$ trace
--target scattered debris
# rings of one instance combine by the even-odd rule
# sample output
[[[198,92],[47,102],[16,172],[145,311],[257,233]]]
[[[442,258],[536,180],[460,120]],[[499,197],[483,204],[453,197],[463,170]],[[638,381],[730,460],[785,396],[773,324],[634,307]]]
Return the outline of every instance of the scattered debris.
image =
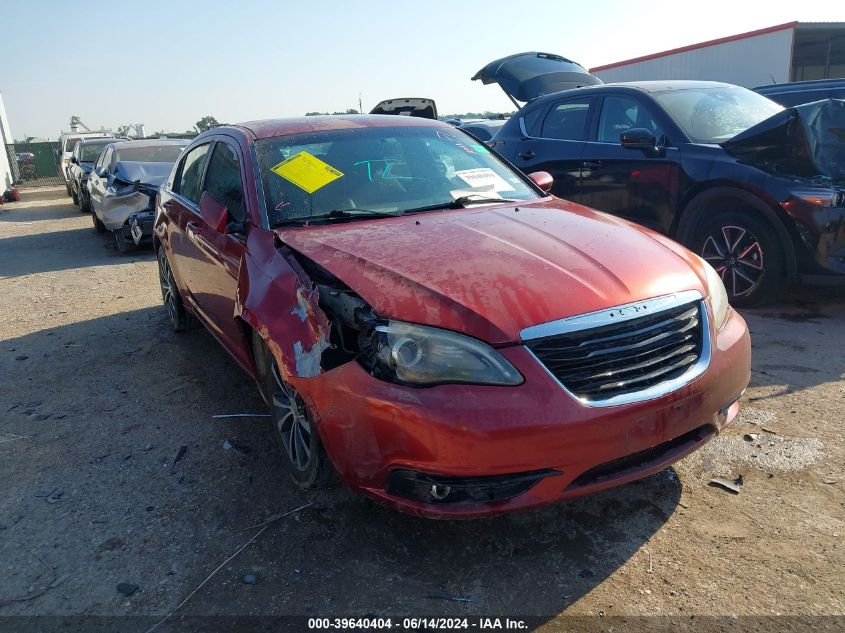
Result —
[[[117,585],[117,591],[123,595],[129,597],[139,589],[138,585],[130,583],[122,582]]]
[[[127,347],[122,350],[123,355],[131,355],[141,351],[141,348],[137,347]]]
[[[246,584],[253,585],[257,583],[257,577],[253,574],[248,574],[244,576],[243,575],[242,582]]]
[[[838,483],[838,480],[836,479],[822,479],[823,483],[826,484],[832,485]]]
[[[779,435],[780,434],[776,431],[770,428],[761,426],[761,430],[767,433],[775,435]]]
[[[28,356],[24,355],[21,355],[14,358],[17,361],[23,361],[28,359]]]
[[[0,607],[6,606],[18,602],[28,601],[39,597],[48,591],[58,586],[71,576],[67,574],[57,577],[54,569],[46,563],[35,552],[31,552],[32,556],[36,558],[44,567],[48,569],[51,575],[51,581],[44,587],[37,591],[32,591],[23,596],[16,597],[5,599],[0,598]]]
[[[430,599],[450,601],[467,603],[471,602],[471,598],[464,596],[453,595],[447,594],[430,594],[425,597]]]
[[[45,499],[46,502],[50,504],[54,504],[58,502],[64,493],[60,490],[56,490],[47,497]]]
[[[758,440],[759,435],[755,433],[747,433],[743,435],[743,439],[748,442],[754,442]]]
[[[650,553],[648,553],[648,573],[652,575],[653,571],[652,557]]]
[[[688,510],[689,506],[682,501],[678,501],[678,505],[683,508]]]
[[[171,466],[171,471],[174,469],[176,464],[183,458],[186,453],[188,449],[186,445],[181,445],[175,457]]]
[[[580,579],[581,578],[591,578],[595,576],[594,571],[588,568],[582,570],[579,574]]]
[[[234,418],[245,417],[271,417],[271,415],[269,414],[237,413],[239,414],[219,414],[211,416],[213,420],[214,419]]]
[[[251,448],[248,446],[239,444],[227,439],[224,442],[223,448],[227,451],[234,449],[237,452],[245,455],[251,453]]]
[[[314,504],[313,501],[280,515],[265,523],[263,527],[250,538],[216,568],[172,610],[168,614],[144,632],[151,633],[170,618],[196,594],[216,573],[230,562],[247,547],[254,541],[275,521],[300,511]]]
[[[742,478],[741,476],[737,479],[732,481],[724,478],[714,478],[709,481],[709,485],[716,487],[720,487],[734,494],[740,494],[740,485],[742,485]]]

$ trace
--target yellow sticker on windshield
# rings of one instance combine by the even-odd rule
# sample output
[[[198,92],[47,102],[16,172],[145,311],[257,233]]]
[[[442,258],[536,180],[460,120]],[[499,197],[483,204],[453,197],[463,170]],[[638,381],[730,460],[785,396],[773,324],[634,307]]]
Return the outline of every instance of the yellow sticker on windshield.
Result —
[[[302,150],[301,152],[285,160],[271,168],[272,172],[292,183],[310,194],[325,186],[344,175],[343,173],[316,157]]]

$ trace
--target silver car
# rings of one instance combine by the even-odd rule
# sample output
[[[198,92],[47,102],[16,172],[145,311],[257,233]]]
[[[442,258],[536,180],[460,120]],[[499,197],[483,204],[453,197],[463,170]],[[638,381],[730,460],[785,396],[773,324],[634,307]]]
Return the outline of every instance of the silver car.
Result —
[[[153,210],[159,188],[166,180],[183,149],[190,141],[185,139],[175,140],[156,139],[110,143],[103,149],[88,179],[88,184],[94,227],[99,232],[112,231],[118,250],[123,251],[133,243],[139,244],[140,239],[133,239],[130,217]]]

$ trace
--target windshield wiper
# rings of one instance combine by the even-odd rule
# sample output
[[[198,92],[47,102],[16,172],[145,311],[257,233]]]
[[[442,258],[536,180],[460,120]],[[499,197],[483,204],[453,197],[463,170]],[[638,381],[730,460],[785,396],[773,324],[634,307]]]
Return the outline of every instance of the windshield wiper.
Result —
[[[274,228],[285,225],[292,224],[304,224],[313,221],[328,221],[358,217],[375,217],[398,216],[404,215],[405,212],[401,210],[376,210],[356,208],[348,208],[346,209],[336,209],[329,212],[305,217],[289,218],[284,219],[274,224]]]
[[[440,209],[456,209],[465,208],[471,205],[478,204],[520,202],[520,200],[514,199],[494,197],[486,197],[476,194],[470,195],[462,196],[450,201],[409,209],[404,213],[414,213]]]

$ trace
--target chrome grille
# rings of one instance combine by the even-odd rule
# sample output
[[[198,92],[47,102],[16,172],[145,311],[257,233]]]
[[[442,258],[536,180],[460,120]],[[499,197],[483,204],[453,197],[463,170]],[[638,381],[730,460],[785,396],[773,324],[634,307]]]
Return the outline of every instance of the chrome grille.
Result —
[[[680,296],[617,308],[560,322],[563,331],[525,341],[527,346],[550,373],[572,394],[587,404],[610,405],[658,396],[684,384],[703,372],[709,362],[709,339],[704,302],[699,299],[681,302],[689,297]]]

